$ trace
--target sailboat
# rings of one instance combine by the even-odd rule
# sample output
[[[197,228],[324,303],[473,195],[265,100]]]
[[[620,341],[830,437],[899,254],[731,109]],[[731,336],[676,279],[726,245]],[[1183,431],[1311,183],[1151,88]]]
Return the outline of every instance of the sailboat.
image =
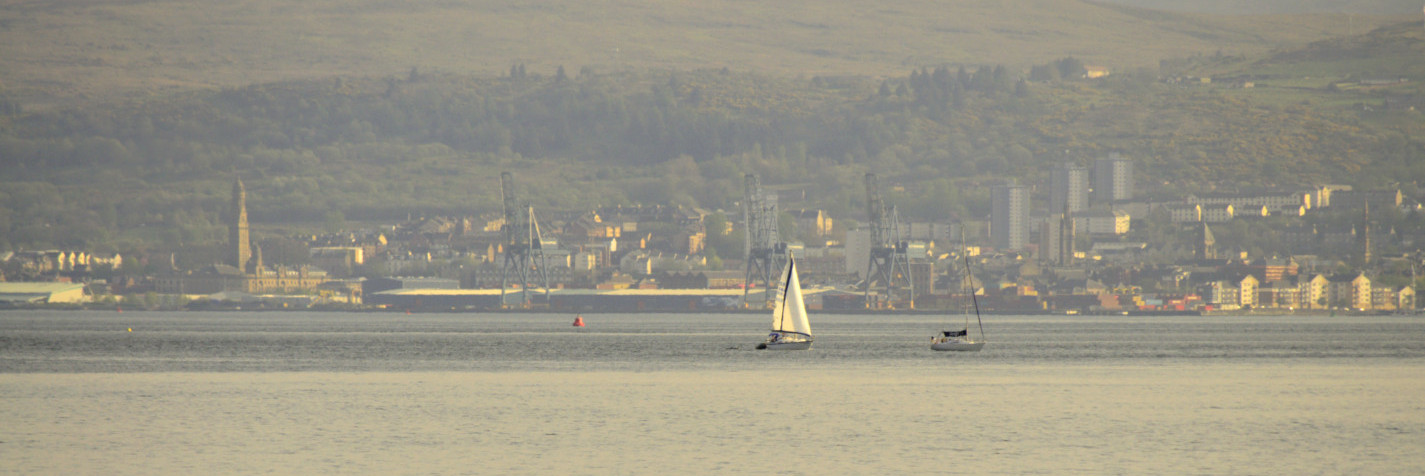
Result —
[[[790,255],[778,290],[778,294],[773,313],[772,330],[765,342],[757,345],[756,349],[779,350],[805,350],[811,347],[813,340],[794,260]]]
[[[976,352],[981,350],[985,344],[984,333],[973,282],[973,276],[970,269],[968,255],[962,252],[965,257],[966,273],[966,293],[972,301],[979,330],[980,339],[976,340],[969,335],[968,319],[969,315],[968,308],[966,309],[964,326],[958,331],[945,330],[932,338],[931,349],[937,351],[961,351]]]

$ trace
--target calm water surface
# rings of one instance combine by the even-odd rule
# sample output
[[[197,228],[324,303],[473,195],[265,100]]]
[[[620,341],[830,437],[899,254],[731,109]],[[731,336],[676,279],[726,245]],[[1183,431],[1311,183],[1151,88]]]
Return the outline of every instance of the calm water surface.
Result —
[[[886,474],[916,472],[965,474],[1425,474],[1425,319],[1393,317],[1195,317],[987,316],[988,347],[976,354],[929,352],[930,335],[961,321],[930,316],[813,315],[814,350],[779,353],[752,350],[765,334],[769,318],[758,315],[589,314],[586,328],[572,328],[570,314],[190,313],[0,311],[0,474],[652,474],[675,473],[802,474]]]

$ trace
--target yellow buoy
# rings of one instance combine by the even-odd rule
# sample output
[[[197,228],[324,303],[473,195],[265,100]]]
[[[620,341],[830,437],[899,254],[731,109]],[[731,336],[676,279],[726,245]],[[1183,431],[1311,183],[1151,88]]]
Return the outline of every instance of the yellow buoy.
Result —
[[[132,328],[128,328],[127,330],[128,332],[132,332]]]

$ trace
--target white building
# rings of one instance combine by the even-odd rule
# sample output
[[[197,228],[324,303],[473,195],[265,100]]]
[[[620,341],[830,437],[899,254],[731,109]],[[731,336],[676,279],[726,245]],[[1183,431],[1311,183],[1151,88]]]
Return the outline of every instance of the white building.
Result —
[[[1113,152],[1108,158],[1103,158],[1095,160],[1094,175],[1094,189],[1095,201],[1103,203],[1132,200],[1133,171],[1132,162]]]
[[[1070,163],[1063,163],[1054,168],[1051,176],[1049,204],[1048,214],[1064,214],[1066,205],[1069,213],[1079,212],[1088,208],[1089,182],[1089,171],[1084,167]]]

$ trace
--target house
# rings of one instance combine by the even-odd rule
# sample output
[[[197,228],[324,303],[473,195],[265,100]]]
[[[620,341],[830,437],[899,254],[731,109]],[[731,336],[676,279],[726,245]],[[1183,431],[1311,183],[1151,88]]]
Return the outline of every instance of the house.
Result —
[[[1384,99],[1383,108],[1388,111],[1412,111],[1425,109],[1425,98],[1405,95],[1386,95]]]
[[[1370,280],[1362,272],[1354,275],[1346,274],[1333,275],[1329,278],[1328,301],[1332,307],[1342,307],[1360,310],[1372,310],[1372,288]]]
[[[1209,223],[1224,223],[1232,220],[1235,214],[1235,209],[1233,205],[1229,204],[1211,204],[1203,207],[1203,221]]]
[[[596,241],[609,238],[617,238],[621,236],[621,228],[605,222],[598,213],[589,212],[583,214],[566,224],[564,231],[565,236],[576,242],[585,242]]]
[[[1296,281],[1298,288],[1298,294],[1301,307],[1309,309],[1323,309],[1329,306],[1329,281],[1325,275],[1319,274],[1315,274],[1308,277],[1300,277]]]
[[[1362,86],[1385,86],[1408,83],[1408,78],[1363,78],[1358,81],[1358,84]]]
[[[1302,307],[1301,302],[1300,288],[1294,279],[1280,279],[1260,285],[1257,289],[1256,308],[1275,308],[1294,309]]]
[[[334,272],[349,273],[356,267],[364,264],[365,251],[363,247],[353,246],[322,246],[309,248],[308,252],[312,262],[323,268]]]
[[[1378,286],[1372,288],[1372,301],[1373,309],[1380,310],[1406,310],[1413,309],[1414,303],[1414,288],[1408,285],[1392,287]]]
[[[1249,205],[1241,207],[1235,207],[1233,211],[1233,218],[1262,218],[1269,217],[1271,214],[1270,209],[1264,205]]]
[[[706,234],[701,225],[693,224],[683,226],[673,237],[673,245],[670,250],[680,253],[693,254],[701,253],[705,248]]]
[[[1291,258],[1274,258],[1258,258],[1250,262],[1239,265],[1239,268],[1261,277],[1264,282],[1269,282],[1276,281],[1295,276],[1298,272],[1299,268],[1298,264]]]
[[[1312,193],[1303,191],[1294,192],[1276,192],[1237,194],[1191,194],[1186,199],[1186,203],[1195,203],[1205,205],[1216,205],[1231,204],[1238,210],[1249,207],[1264,206],[1271,210],[1287,206],[1303,206],[1308,209],[1313,208]]]
[[[1231,283],[1236,287],[1238,294],[1238,304],[1244,307],[1257,307],[1258,288],[1261,281],[1251,274],[1247,274]]]
[[[1194,203],[1189,203],[1182,205],[1175,205],[1167,207],[1172,223],[1193,223],[1203,221],[1202,205]]]
[[[1331,206],[1336,209],[1363,210],[1368,202],[1376,210],[1383,210],[1387,208],[1400,208],[1405,201],[1404,194],[1398,189],[1393,190],[1375,191],[1341,190],[1331,194]]]
[[[821,210],[809,210],[804,209],[790,212],[794,219],[796,228],[800,232],[804,233],[804,236],[810,237],[814,236],[819,237],[829,236],[831,233],[833,221],[825,211]]]
[[[1396,310],[1413,310],[1417,309],[1415,295],[1415,287],[1407,285],[1399,287],[1395,291],[1395,298],[1394,302]]]

